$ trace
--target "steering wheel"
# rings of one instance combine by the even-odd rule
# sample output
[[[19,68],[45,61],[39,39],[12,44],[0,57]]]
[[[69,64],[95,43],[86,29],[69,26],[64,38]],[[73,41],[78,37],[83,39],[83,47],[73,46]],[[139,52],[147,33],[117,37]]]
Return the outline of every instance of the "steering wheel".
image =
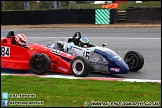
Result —
[[[81,37],[81,33],[78,31],[75,33],[74,34],[72,38],[73,41],[75,45],[78,45],[79,43],[79,41]],[[77,37],[79,38],[76,38]]]

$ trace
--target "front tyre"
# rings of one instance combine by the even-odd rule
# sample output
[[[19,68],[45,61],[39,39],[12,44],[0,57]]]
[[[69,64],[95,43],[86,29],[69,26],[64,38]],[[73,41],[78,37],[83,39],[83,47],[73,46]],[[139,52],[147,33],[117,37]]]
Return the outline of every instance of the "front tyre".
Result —
[[[29,65],[30,70],[35,74],[42,75],[40,74],[45,74],[47,71],[48,73],[48,71],[50,68],[50,60],[48,56],[42,53],[38,53],[40,54],[35,54],[30,58]]]
[[[90,63],[86,57],[82,56],[78,56],[74,58],[71,63],[70,67],[72,71],[72,74],[76,77],[85,77],[89,74],[91,65],[90,64]]]
[[[135,51],[129,51],[125,54],[124,59],[125,61],[129,67],[130,71],[135,72],[136,72],[142,68],[144,64],[144,59],[143,55],[139,52]]]

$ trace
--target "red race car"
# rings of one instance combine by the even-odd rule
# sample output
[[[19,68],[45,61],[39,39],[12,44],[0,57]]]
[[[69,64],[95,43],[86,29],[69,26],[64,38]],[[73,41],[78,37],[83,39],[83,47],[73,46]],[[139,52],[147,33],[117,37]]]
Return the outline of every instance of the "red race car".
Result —
[[[47,73],[48,71],[51,72],[56,72],[68,74],[72,74],[77,77],[84,77],[88,75],[90,71],[91,65],[90,67],[90,63],[86,57],[80,56],[76,56],[68,54],[62,51],[50,48],[47,47],[37,43],[34,43],[23,46],[17,45],[15,41],[15,36],[13,31],[9,31],[7,37],[5,38],[1,38],[1,68],[13,69],[24,70],[29,70],[33,72],[34,74],[38,74],[38,75]]]

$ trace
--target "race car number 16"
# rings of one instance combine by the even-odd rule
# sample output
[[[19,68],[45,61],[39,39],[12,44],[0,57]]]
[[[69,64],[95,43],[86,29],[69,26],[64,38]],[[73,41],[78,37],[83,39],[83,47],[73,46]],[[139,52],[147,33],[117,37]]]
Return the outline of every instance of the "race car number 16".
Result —
[[[90,56],[90,52],[88,52],[84,51],[83,56],[87,57],[88,59]]]
[[[8,57],[10,56],[10,47],[2,46],[1,47],[1,56]]]

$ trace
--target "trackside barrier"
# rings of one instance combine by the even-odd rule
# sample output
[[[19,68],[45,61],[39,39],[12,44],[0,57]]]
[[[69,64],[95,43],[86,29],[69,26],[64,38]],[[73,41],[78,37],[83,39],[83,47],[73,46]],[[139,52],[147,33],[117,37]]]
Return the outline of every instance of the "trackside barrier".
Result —
[[[46,10],[22,11],[1,11],[1,25],[11,25],[30,24],[59,24],[71,23],[94,24],[111,24],[120,22],[121,17],[120,17],[118,9],[63,9],[61,10]],[[124,16],[125,18],[123,22],[130,23],[147,23],[145,24],[154,23],[161,23],[161,7],[140,8],[129,7],[126,11]]]
[[[110,9],[96,9],[95,12],[95,24],[110,24]]]
[[[118,9],[110,9],[110,24],[118,23]]]
[[[1,25],[14,25],[31,24],[60,24],[71,23],[78,24],[76,23],[89,24],[110,24],[117,23],[118,21],[117,9],[63,9],[59,10],[36,10],[24,11],[20,10],[14,11],[1,11]]]
[[[137,7],[139,8],[130,7],[132,8],[127,8],[126,11],[126,22],[129,23],[144,23],[148,24],[153,23],[161,23],[161,7],[147,7],[143,8]]]

